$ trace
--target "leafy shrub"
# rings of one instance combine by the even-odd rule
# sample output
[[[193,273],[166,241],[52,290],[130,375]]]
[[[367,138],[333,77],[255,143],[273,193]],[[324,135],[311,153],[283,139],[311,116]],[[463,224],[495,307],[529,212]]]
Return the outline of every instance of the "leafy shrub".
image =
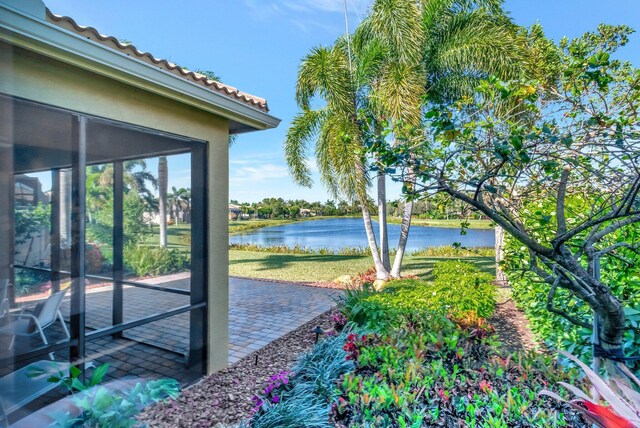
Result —
[[[568,381],[576,376],[575,372],[556,368],[550,357],[530,354],[513,359],[500,357],[495,354],[492,343],[488,336],[477,335],[474,330],[453,325],[443,330],[422,331],[413,329],[395,330],[389,334],[371,335],[353,340],[357,345],[355,368],[343,377],[339,386],[340,394],[332,409],[332,422],[339,427],[421,427],[425,426],[444,427],[529,427],[570,426],[588,427],[569,405],[550,401],[537,395],[549,382]],[[345,347],[352,349],[348,341]],[[567,395],[556,388],[557,393]]]
[[[71,400],[75,408],[64,411],[56,411],[48,415],[54,420],[49,426],[67,428],[85,427],[106,428],[127,428],[141,425],[135,417],[143,408],[168,398],[175,399],[179,394],[179,385],[176,380],[166,378],[143,383],[137,382],[133,388],[121,391],[110,391],[103,386],[99,385],[103,380],[109,368],[109,364],[103,364],[94,368],[90,379],[82,381],[80,368],[72,365],[68,371],[60,371],[48,377],[47,381],[56,384],[60,383],[72,395]],[[32,368],[27,373],[27,377],[37,377],[47,373],[46,368]]]
[[[438,247],[429,247],[413,251],[409,253],[412,256],[435,257],[495,257],[495,249],[491,247],[465,248],[457,246],[440,246]]]
[[[50,280],[51,274],[48,272],[32,271],[34,270],[15,268],[15,292],[18,297],[29,293],[33,291],[35,287],[45,285]]]
[[[336,250],[328,248],[313,249],[297,244],[292,246],[284,245],[271,245],[267,246],[251,243],[231,243],[228,249],[233,250],[263,252],[289,254],[307,254],[330,255],[359,256],[369,256],[370,254],[368,247],[347,247]]]
[[[142,383],[137,383],[131,390],[120,393],[110,391],[103,386],[96,386],[86,390],[72,397],[72,402],[80,411],[79,416],[73,417],[67,412],[52,414],[54,421],[50,426],[69,428],[75,427],[124,428],[140,426],[135,417],[143,408],[168,398],[175,399],[179,394],[179,385],[175,379],[160,379]]]
[[[405,279],[390,282],[381,292],[376,292],[369,286],[346,292],[343,298],[344,307],[349,320],[372,330],[383,331],[404,326],[408,324],[419,325],[438,323],[446,323],[446,317],[464,317],[470,312],[482,317],[489,317],[495,309],[496,289],[492,282],[492,277],[482,272],[473,264],[459,261],[437,262],[434,271],[435,281],[430,283],[415,279]]]
[[[125,265],[138,276],[157,275],[163,275],[184,270],[189,268],[190,262],[188,254],[175,249],[160,247],[152,247],[137,245],[131,245],[124,248],[124,257]]]

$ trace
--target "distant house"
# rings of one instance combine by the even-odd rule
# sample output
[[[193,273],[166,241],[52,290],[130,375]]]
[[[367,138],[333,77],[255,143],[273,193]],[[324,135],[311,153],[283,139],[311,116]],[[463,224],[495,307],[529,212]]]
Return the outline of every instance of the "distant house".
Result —
[[[302,217],[314,217],[316,216],[316,212],[312,210],[304,208],[301,208],[299,212],[299,215]]]
[[[228,207],[228,216],[229,220],[237,220],[241,218],[241,217],[244,213],[240,206],[238,205],[233,204],[229,204]]]

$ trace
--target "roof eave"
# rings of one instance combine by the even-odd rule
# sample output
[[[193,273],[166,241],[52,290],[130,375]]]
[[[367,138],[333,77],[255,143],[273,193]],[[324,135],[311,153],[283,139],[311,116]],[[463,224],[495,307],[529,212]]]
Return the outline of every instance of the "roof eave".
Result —
[[[21,12],[6,5],[0,3],[0,40],[40,54],[113,79],[127,84],[223,117],[255,130],[271,129],[278,126],[280,119],[225,96],[120,52],[107,47],[47,22]]]

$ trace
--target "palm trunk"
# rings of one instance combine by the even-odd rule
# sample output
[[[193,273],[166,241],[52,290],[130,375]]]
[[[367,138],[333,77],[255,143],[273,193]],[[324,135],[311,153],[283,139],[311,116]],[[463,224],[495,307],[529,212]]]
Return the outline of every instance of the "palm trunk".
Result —
[[[378,196],[378,217],[379,221],[380,253],[383,265],[388,272],[391,268],[389,250],[388,229],[387,224],[386,201],[386,175],[383,171],[379,171],[377,179]]]
[[[386,280],[389,278],[389,273],[383,263],[379,253],[375,235],[373,229],[371,218],[371,214],[366,204],[366,201],[361,203],[362,213],[370,250],[372,255],[377,275],[377,279]]]
[[[168,177],[168,169],[166,156],[160,156],[158,164],[158,178],[159,200],[159,209],[160,241],[160,247],[167,247],[167,199]]]
[[[496,272],[496,282],[502,285],[506,285],[507,281],[507,278],[504,272],[500,267],[500,264],[503,259],[504,255],[504,243],[505,233],[503,228],[496,224],[495,231],[495,250]]]
[[[72,177],[72,169],[60,169],[60,194],[59,198],[60,200],[60,235],[62,248],[70,248],[71,244],[71,199]]]
[[[411,220],[413,208],[413,201],[407,201],[405,202],[401,224],[401,227],[398,247],[391,272],[391,276],[394,278],[400,278],[401,274],[401,268],[411,225]],[[416,180],[416,176],[413,170],[409,169],[408,180],[410,184],[415,185]]]
[[[404,206],[400,232],[400,235],[398,247],[391,272],[391,276],[394,278],[400,278],[401,272],[401,268],[410,228],[413,206],[413,201],[407,201]]]

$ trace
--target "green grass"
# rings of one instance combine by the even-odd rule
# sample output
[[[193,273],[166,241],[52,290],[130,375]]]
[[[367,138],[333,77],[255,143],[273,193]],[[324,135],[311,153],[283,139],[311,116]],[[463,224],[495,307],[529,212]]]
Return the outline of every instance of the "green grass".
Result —
[[[190,241],[185,237],[190,237],[191,231],[191,224],[180,224],[178,225],[171,225],[167,226],[167,246],[170,248],[175,248],[185,250],[189,250]],[[145,234],[144,238],[140,244],[146,245],[159,246],[159,226],[153,226],[150,233]]]
[[[229,253],[230,259],[229,265],[230,275],[257,278],[298,281],[331,281],[343,275],[355,275],[365,271],[374,265],[369,256],[353,256],[302,254],[286,254],[231,250]],[[436,262],[449,259],[441,257],[419,257],[407,256],[405,260],[403,273],[416,275],[425,280],[432,280],[431,271]],[[478,265],[480,269],[491,274],[495,274],[494,261],[493,257],[464,257],[463,259]]]

